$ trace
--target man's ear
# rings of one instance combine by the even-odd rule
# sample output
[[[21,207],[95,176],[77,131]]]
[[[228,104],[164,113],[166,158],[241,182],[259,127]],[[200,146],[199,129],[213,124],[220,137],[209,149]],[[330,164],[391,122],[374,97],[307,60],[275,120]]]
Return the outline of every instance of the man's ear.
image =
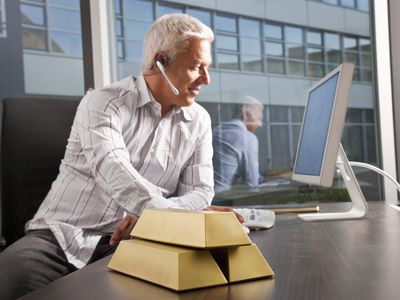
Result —
[[[154,65],[156,65],[156,61],[159,61],[165,68],[168,63],[167,57],[166,57],[165,53],[157,53],[154,58]]]

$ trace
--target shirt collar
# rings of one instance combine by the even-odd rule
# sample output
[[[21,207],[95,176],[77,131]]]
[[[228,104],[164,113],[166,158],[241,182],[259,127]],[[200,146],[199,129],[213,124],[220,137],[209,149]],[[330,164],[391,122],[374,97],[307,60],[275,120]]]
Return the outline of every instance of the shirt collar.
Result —
[[[145,105],[150,102],[155,101],[151,94],[150,90],[148,88],[143,76],[143,74],[140,74],[136,79],[136,85],[139,96],[138,103],[138,107],[141,107]]]
[[[137,77],[136,82],[136,84],[139,95],[140,95],[139,100],[138,107],[142,107],[148,103],[153,103],[158,107],[161,109],[160,105],[155,99],[148,87],[144,79],[144,78],[143,74],[141,74]],[[180,113],[182,117],[183,117],[185,121],[192,121],[193,119],[189,111],[190,111],[190,107],[174,107],[174,112],[176,113]]]

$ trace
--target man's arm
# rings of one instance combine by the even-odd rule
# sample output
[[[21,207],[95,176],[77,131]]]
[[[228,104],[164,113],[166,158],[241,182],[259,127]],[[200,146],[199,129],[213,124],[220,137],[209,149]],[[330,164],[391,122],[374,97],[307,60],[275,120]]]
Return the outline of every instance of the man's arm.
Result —
[[[259,165],[259,158],[258,151],[259,145],[258,140],[255,134],[249,133],[246,145],[245,146],[244,162],[245,180],[248,185],[253,186],[257,186],[260,180]]]

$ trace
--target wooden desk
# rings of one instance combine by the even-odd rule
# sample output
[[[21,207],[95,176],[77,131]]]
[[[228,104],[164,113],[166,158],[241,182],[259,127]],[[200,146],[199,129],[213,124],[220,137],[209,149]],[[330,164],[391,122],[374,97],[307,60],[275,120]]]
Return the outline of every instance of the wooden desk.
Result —
[[[179,293],[149,283],[107,270],[108,257],[56,281],[41,289],[22,298],[25,299],[161,299],[165,300],[174,299],[327,299],[400,299],[400,213],[383,203],[369,203],[369,217],[363,220],[308,223],[301,221],[294,215],[278,215],[276,225],[269,230],[253,232],[249,236],[258,246],[276,274],[275,279],[265,279]],[[331,211],[346,208],[346,204],[337,204],[333,205],[321,205],[321,211]]]

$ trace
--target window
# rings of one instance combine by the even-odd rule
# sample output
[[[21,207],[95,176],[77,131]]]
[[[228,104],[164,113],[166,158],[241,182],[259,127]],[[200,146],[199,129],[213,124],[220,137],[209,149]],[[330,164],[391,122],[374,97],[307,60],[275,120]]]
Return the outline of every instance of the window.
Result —
[[[82,57],[81,28],[80,20],[79,1],[77,0],[70,1],[62,0],[48,0],[47,2],[37,3],[30,1],[22,1],[20,6],[21,10],[22,40],[23,48],[27,49],[43,51],[68,55]]]
[[[288,69],[287,73],[290,75],[304,76],[305,74],[304,62],[305,58],[304,46],[303,35],[303,29],[299,27],[285,26],[285,37],[286,55],[288,59]]]
[[[81,29],[80,0],[19,0],[20,16],[20,25],[21,37],[17,37],[22,41],[22,59],[23,69],[19,72],[23,74],[23,89],[22,93],[31,94],[72,95],[81,95],[84,93],[82,36]]]
[[[337,24],[331,28],[326,24],[315,24],[311,27],[286,18],[279,19],[279,13],[273,20],[252,16],[247,11],[244,15],[223,9],[223,4],[216,10],[212,1],[202,1],[202,8],[193,7],[193,1],[170,2],[151,0],[115,0],[116,43],[120,78],[132,74],[139,74],[143,54],[142,51],[144,34],[152,22],[158,17],[166,13],[183,12],[198,18],[213,29],[216,39],[212,46],[213,64],[210,69],[213,84],[204,90],[197,100],[210,114],[213,128],[233,119],[240,103],[245,95],[253,96],[264,104],[263,125],[255,132],[259,142],[259,172],[268,180],[276,178],[288,179],[293,166],[304,109],[305,93],[307,87],[343,62],[353,62],[356,66],[353,83],[356,87],[351,93],[357,103],[357,108],[350,107],[343,139],[343,143],[350,158],[374,163],[378,162],[376,126],[373,92],[373,55],[371,49],[371,37],[360,35],[358,25],[347,19],[346,28],[341,31],[336,28],[343,28],[342,24]],[[342,15],[344,9],[359,10],[358,14],[363,18],[366,25],[369,21],[368,0],[310,0],[326,4],[326,10]],[[232,190],[216,197],[228,198],[237,197],[237,191],[247,194],[240,177],[233,185]],[[272,202],[278,202],[289,194],[294,195],[297,186],[288,184],[288,191],[274,194]],[[229,5],[237,5],[237,1],[231,1]]]
[[[5,0],[0,0],[0,38],[5,38],[7,37],[6,22],[5,3]]]
[[[241,18],[239,23],[241,51],[241,55],[243,67],[243,71],[251,71],[262,72],[263,68],[262,64],[261,41],[261,23],[257,20],[253,20],[245,18]]]

